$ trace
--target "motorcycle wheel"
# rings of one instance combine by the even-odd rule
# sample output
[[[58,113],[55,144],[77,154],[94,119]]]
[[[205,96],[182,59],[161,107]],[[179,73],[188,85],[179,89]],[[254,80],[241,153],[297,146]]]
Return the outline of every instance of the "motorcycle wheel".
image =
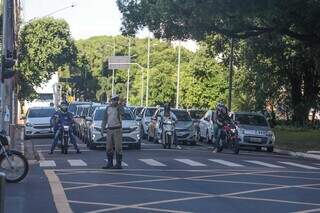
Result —
[[[19,152],[14,150],[9,150],[11,151],[7,151],[8,157],[9,157],[12,164],[12,166],[11,167],[8,161],[8,160],[4,154],[0,156],[0,171],[3,171],[6,175],[6,181],[10,183],[15,183],[19,182],[25,178],[29,170],[29,165],[27,160],[23,154]]]
[[[239,144],[236,140],[236,142],[234,142],[233,150],[234,154],[239,154],[239,149],[240,151]]]
[[[64,154],[68,154],[68,138],[64,138]]]

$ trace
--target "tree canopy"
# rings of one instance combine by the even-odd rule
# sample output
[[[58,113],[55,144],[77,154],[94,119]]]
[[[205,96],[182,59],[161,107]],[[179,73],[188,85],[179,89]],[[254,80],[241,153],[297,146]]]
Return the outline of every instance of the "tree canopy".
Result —
[[[19,55],[18,66],[20,81],[20,85],[19,98],[22,100],[30,98],[32,93],[34,92],[33,88],[50,79],[52,74],[65,65],[70,65],[75,64],[76,56],[77,54],[73,39],[71,37],[69,26],[66,21],[52,18],[43,18],[32,20],[22,27],[19,38]]]

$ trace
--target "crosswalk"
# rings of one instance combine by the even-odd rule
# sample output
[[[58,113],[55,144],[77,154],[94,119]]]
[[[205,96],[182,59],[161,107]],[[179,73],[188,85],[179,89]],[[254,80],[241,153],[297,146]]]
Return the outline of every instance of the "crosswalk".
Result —
[[[137,159],[133,160],[131,159],[129,164],[123,161],[121,165],[125,167],[136,168],[142,166],[157,167],[184,168],[185,166],[189,167],[198,168],[221,168],[221,166],[231,168],[249,168],[247,167],[262,168],[283,169],[285,168],[290,169],[294,169],[320,170],[320,165],[315,163],[313,164],[304,164],[295,162],[283,161],[266,162],[262,161],[254,160],[238,160],[234,162],[228,160],[220,159],[202,159],[201,162],[197,160],[191,159],[178,159],[176,158],[163,161],[157,159],[153,159]],[[39,166],[45,168],[54,168],[62,164],[66,165],[73,167],[85,167],[93,165],[81,159],[70,159],[68,160],[42,160],[39,162]],[[103,165],[103,162],[98,163]],[[103,160],[107,161],[106,159]]]

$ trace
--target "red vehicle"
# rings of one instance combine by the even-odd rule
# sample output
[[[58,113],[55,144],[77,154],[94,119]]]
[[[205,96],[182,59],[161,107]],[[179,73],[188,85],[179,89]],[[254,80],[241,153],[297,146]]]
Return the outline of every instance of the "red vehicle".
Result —
[[[232,123],[225,123],[223,127],[220,131],[220,137],[218,138],[217,145],[217,152],[220,152],[225,148],[233,150],[234,154],[238,154],[239,152],[239,144],[240,138],[239,138],[236,124]]]

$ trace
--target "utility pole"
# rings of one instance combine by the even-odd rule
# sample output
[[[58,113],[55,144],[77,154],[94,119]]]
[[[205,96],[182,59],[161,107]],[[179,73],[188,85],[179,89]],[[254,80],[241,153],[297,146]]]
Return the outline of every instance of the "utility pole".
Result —
[[[115,69],[113,69],[112,72],[112,97],[114,94],[114,88],[115,74]],[[114,37],[113,46],[113,56],[115,56],[116,52],[116,45],[115,47],[116,44],[115,39]]]
[[[14,119],[12,119],[13,115],[12,109],[13,103],[13,93],[14,89],[13,84],[13,78],[7,79],[8,80],[3,79],[4,71],[13,72],[12,67],[8,68],[5,67],[5,64],[2,64],[1,73],[1,110],[0,125],[1,131],[5,131],[8,132],[9,126]],[[3,31],[2,52],[3,62],[9,60],[13,60],[14,46],[14,4],[12,0],[3,0]]]
[[[127,107],[129,104],[129,92],[130,88],[129,90],[130,86],[130,67],[129,65],[127,72],[127,88],[126,101]],[[129,41],[128,52],[129,59],[131,56],[131,37],[129,37]]]
[[[147,55],[147,81],[146,85],[147,83],[146,88],[146,106],[148,107],[149,90],[149,77],[150,61],[150,34],[149,32],[148,40]]]
[[[180,70],[181,54],[181,41],[179,41],[178,52],[178,61],[177,76],[177,92],[176,96],[177,94],[176,99],[176,108],[180,107],[179,106],[179,99],[180,83]]]
[[[229,69],[229,86],[228,103],[228,107],[229,111],[231,111],[232,105],[232,90],[233,78],[232,80],[233,74],[233,65],[234,49],[234,42],[232,37],[231,39],[231,50],[230,54]]]

